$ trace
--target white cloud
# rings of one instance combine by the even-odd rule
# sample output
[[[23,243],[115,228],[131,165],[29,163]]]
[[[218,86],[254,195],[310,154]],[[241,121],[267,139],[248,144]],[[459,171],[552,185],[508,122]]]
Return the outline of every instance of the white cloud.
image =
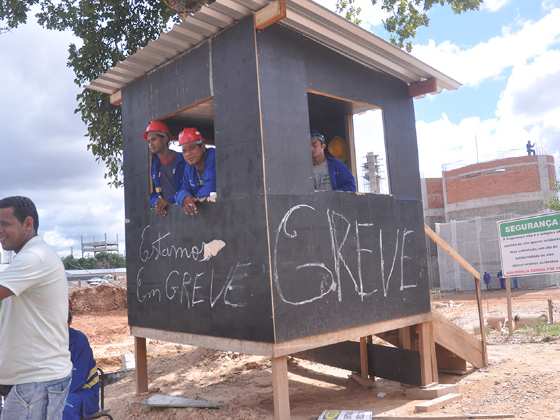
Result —
[[[502,34],[468,48],[463,48],[450,41],[444,41],[440,43],[431,40],[426,44],[414,45],[413,54],[419,58],[467,85],[477,85],[486,80],[503,76],[506,70],[514,66],[521,65],[545,52],[560,42],[560,9],[554,9],[539,21],[527,21],[515,30],[507,26],[502,29]]]
[[[550,50],[536,57],[530,62],[522,63],[514,67],[497,104],[495,117],[483,120],[477,117],[466,118],[454,123],[444,114],[437,121],[429,122],[419,121],[417,125],[421,170],[424,177],[440,176],[442,165],[454,167],[476,162],[477,158],[475,137],[478,144],[478,157],[480,161],[491,160],[508,156],[517,156],[525,154],[525,144],[529,138],[536,143],[538,153],[560,156],[560,87],[560,50]]]
[[[483,10],[486,10],[490,12],[494,12],[498,11],[510,3],[510,0],[483,0],[482,7]]]
[[[541,5],[544,10],[547,11],[551,10],[557,7],[560,7],[560,1],[558,0],[543,0]]]
[[[62,254],[68,254],[71,246],[77,251],[81,234],[100,238],[106,231],[112,240],[117,234],[124,240],[124,207],[122,191],[109,188],[103,177],[104,168],[96,163],[90,152],[86,150],[85,126],[75,113],[77,88],[74,84],[72,71],[66,67],[68,44],[74,40],[71,34],[44,30],[34,23],[29,23],[13,31],[0,35],[0,50],[2,54],[2,65],[0,69],[3,102],[0,106],[0,125],[2,129],[2,163],[0,167],[0,196],[25,195],[33,199],[39,209],[40,223],[40,234]]]

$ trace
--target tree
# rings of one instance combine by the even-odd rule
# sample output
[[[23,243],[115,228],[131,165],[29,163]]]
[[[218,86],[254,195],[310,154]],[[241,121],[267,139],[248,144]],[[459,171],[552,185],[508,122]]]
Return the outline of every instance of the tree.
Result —
[[[120,254],[102,252],[95,255],[95,257],[89,257],[75,258],[70,254],[62,259],[65,269],[69,270],[74,269],[74,270],[85,269],[101,269],[122,268],[126,267],[126,260],[124,256]]]
[[[0,0],[0,32],[12,29],[26,22],[29,15],[35,13],[38,23],[47,29],[71,31],[81,41],[81,45],[71,44],[69,48],[68,66],[74,70],[76,84],[83,89],[77,96],[77,110],[87,127],[88,147],[98,162],[102,161],[106,167],[105,177],[111,185],[118,186],[122,183],[122,154],[121,109],[110,105],[108,95],[85,89],[85,85],[159,35],[170,22],[179,22],[179,15],[174,11],[179,9],[184,13],[192,12],[214,0],[4,0]],[[374,5],[381,1],[382,9],[390,14],[384,23],[386,30],[391,34],[391,42],[410,51],[411,47],[410,39],[414,37],[418,28],[429,24],[428,12],[435,5],[448,6],[457,13],[478,9],[483,0],[371,0]],[[337,12],[358,24],[361,10],[353,0],[337,0]]]
[[[558,194],[559,196],[560,190],[560,182],[556,182],[556,183],[553,190],[555,193],[554,197],[547,202],[546,205],[547,208],[554,211],[560,211],[560,200]]]

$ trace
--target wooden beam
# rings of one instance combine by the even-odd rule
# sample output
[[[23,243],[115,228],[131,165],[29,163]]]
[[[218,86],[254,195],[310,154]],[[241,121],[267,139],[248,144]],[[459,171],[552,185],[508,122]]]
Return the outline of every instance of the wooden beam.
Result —
[[[426,224],[424,226],[426,235],[440,247],[444,251],[453,259],[464,269],[472,275],[476,279],[480,280],[480,273],[469,263],[442,238],[436,233]]]
[[[467,361],[477,368],[480,368],[485,366],[481,342],[472,335],[467,332],[442,316],[435,313],[433,315],[435,341],[440,345],[453,353]]]
[[[194,334],[179,332],[174,332],[142,327],[131,326],[131,334],[137,337],[142,337],[169,342],[184,344],[211,349],[226,351],[234,351],[247,354],[266,356],[273,356],[273,343],[254,342],[252,341],[235,339]]]
[[[486,335],[484,317],[482,301],[482,295],[481,288],[480,279],[474,278],[475,284],[475,289],[478,309],[479,317],[479,325],[481,336],[482,352],[483,362],[485,367],[488,366],[487,346],[486,341]]]
[[[273,356],[277,357],[291,354],[344,341],[375,334],[421,323],[431,321],[432,317],[432,312],[414,315],[402,318],[376,322],[368,325],[364,325],[350,328],[339,331],[326,333],[275,344]]]
[[[415,82],[409,84],[408,89],[409,96],[414,98],[423,96],[427,94],[433,93],[437,93],[441,90],[438,85],[436,78],[431,78],[426,80]]]
[[[419,340],[420,365],[421,369],[421,385],[426,386],[438,382],[437,368],[433,369],[433,363],[435,360],[435,346],[433,328],[432,322],[424,322],[416,326],[418,332]]]
[[[411,328],[409,327],[403,327],[398,330],[398,346],[406,350],[413,350],[412,346],[411,333]]]
[[[273,390],[274,412],[274,420],[290,420],[290,414],[289,391],[287,363],[287,356],[282,356],[284,357],[272,358],[272,378]]]
[[[368,358],[367,341],[367,337],[361,337],[360,340],[360,374],[363,379],[368,379],[369,375],[368,370]]]
[[[255,27],[258,30],[262,30],[285,18],[286,16],[286,0],[275,0],[269,4],[265,7],[255,13],[254,17]]]
[[[512,278],[508,277],[505,279],[506,285],[506,290],[507,310],[507,314],[508,316],[507,318],[508,332],[510,338],[513,334],[513,327],[512,302],[511,283],[511,279]]]
[[[135,349],[135,361],[136,369],[135,367],[136,383],[136,394],[139,395],[144,394],[148,392],[148,383],[147,360],[147,354],[146,339],[142,337],[134,337]]]
[[[122,103],[122,92],[123,91],[119,90],[118,91],[110,95],[110,103],[115,106],[120,106]]]

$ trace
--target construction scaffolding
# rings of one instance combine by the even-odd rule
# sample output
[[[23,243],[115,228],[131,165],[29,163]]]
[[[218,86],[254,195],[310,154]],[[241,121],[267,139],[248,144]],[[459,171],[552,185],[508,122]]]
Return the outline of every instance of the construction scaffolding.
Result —
[[[473,266],[479,273],[489,272],[492,277],[491,288],[499,288],[497,274],[501,269],[501,265],[497,225],[497,221],[519,217],[519,215],[511,214],[460,221],[454,221],[447,223],[436,223],[436,232]],[[438,246],[438,257],[440,290],[453,291],[473,290],[474,286],[471,275],[462,270],[458,266],[446,253],[441,251]],[[521,277],[518,279],[519,287],[527,289],[545,288],[560,285],[560,274]]]
[[[95,237],[89,242],[84,242],[83,236],[81,236],[81,253],[83,258],[85,254],[92,253],[94,256],[100,253],[119,253],[119,247],[118,234],[115,242],[111,242],[107,240],[107,234],[104,235],[104,240],[100,241],[95,241]]]

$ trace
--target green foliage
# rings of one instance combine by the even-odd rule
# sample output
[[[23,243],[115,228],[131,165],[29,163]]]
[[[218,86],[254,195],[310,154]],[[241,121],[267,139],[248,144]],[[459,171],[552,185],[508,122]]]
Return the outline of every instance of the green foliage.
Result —
[[[94,257],[74,258],[71,254],[62,259],[65,269],[71,269],[75,270],[84,269],[99,269],[122,268],[126,267],[126,258],[120,254],[110,253],[99,253]]]
[[[560,337],[560,324],[550,324],[543,322],[544,323],[539,323],[533,326],[528,326],[523,328],[519,330],[520,333],[531,337],[546,337],[555,338]]]
[[[560,211],[560,200],[558,196],[558,194],[560,191],[560,184],[558,181],[555,186],[554,190],[556,194],[546,205],[550,210],[559,211]]]
[[[412,47],[411,39],[415,37],[418,28],[429,25],[429,20],[428,13],[433,6],[449,6],[456,13],[462,13],[468,11],[478,10],[484,0],[371,0],[372,5],[381,4],[382,10],[388,14],[388,18],[383,22],[385,28],[391,35],[390,41],[401,48],[406,48],[407,51],[411,51]],[[355,7],[354,0],[337,0],[337,12],[345,17],[349,20],[355,23],[360,23],[359,16],[361,11],[359,7]]]
[[[79,39],[79,43],[69,45],[68,66],[74,71],[76,84],[83,90],[77,95],[77,110],[87,127],[88,148],[97,160],[103,162],[106,167],[105,177],[111,185],[118,186],[122,184],[122,154],[123,142],[121,130],[121,109],[110,105],[108,95],[102,94],[85,89],[88,83],[153,39],[172,21],[178,22],[179,16],[165,4],[181,5],[192,11],[214,0],[191,0],[187,1],[163,0],[0,0],[0,32],[14,28],[26,22],[29,15],[34,12],[39,24],[48,29],[70,31]],[[381,1],[383,10],[390,14],[384,23],[393,43],[410,51],[411,47],[410,39],[414,37],[418,28],[429,24],[427,13],[434,5],[449,6],[456,13],[478,9],[483,0],[371,0],[373,5]],[[355,0],[337,0],[337,12],[354,23],[360,23],[361,8],[355,5]]]

